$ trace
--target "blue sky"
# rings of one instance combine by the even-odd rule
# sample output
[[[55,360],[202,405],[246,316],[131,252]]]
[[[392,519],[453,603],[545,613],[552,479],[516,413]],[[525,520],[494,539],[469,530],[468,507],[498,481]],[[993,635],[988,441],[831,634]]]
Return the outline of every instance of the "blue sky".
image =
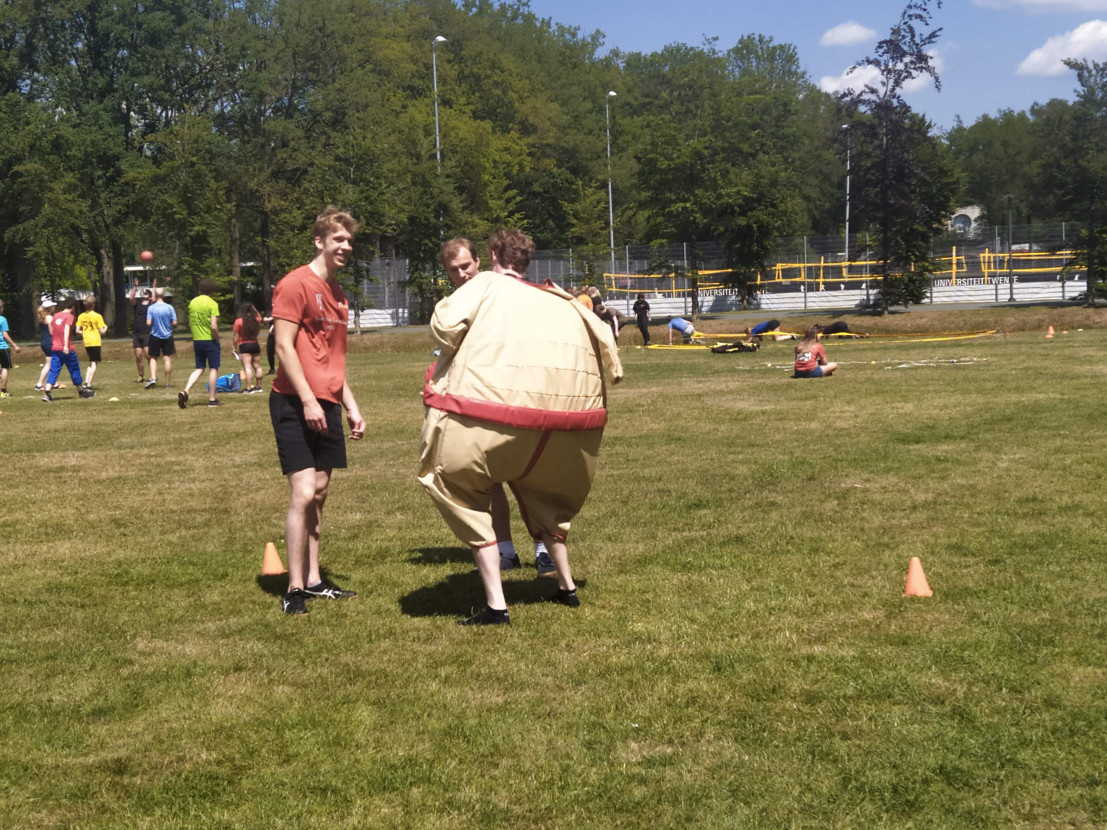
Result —
[[[934,25],[943,29],[935,51],[943,88],[939,94],[929,83],[905,96],[912,107],[928,116],[940,129],[950,128],[958,114],[966,124],[1004,109],[1023,110],[1054,97],[1072,99],[1076,75],[1059,63],[1064,56],[1107,62],[1107,0],[946,0],[934,15]],[[708,0],[531,0],[530,7],[538,16],[581,29],[583,33],[604,32],[606,48],[616,47],[626,52],[654,52],[671,43],[703,44],[705,37],[717,37],[719,49],[727,49],[745,34],[762,34],[796,46],[803,67],[814,83],[829,91],[837,91],[847,68],[867,55],[898,19],[904,4],[898,0],[770,0],[766,2]]]

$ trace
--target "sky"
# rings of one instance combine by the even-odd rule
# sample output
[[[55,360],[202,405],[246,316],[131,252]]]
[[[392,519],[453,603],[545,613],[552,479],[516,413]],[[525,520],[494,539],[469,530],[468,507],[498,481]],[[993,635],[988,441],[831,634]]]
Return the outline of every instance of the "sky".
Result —
[[[1004,109],[1025,110],[1054,98],[1073,100],[1077,77],[1060,62],[1067,57],[1107,63],[1107,0],[944,0],[940,9],[932,2],[932,25],[943,30],[933,50],[942,86],[939,93],[928,79],[904,95],[908,103],[942,130],[952,127],[957,116],[968,126],[984,115],[994,115]],[[628,52],[654,52],[673,42],[701,46],[707,38],[718,38],[717,49],[727,50],[746,34],[768,35],[777,43],[794,44],[802,66],[816,86],[832,93],[857,82],[844,76],[849,67],[871,54],[877,41],[886,37],[903,10],[905,0],[769,0],[765,3],[731,0],[530,0],[530,9],[540,17],[580,29],[582,34],[602,31],[605,47]]]

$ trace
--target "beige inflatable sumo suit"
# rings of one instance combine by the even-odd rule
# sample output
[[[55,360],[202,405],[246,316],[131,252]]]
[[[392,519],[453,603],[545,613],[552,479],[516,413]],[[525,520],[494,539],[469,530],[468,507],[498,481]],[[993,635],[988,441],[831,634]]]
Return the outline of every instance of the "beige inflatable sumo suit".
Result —
[[[536,285],[506,274],[482,272],[437,304],[431,323],[432,337],[442,353],[428,371],[423,396],[426,405],[419,478],[453,532],[467,545],[477,548],[497,542],[490,515],[490,490],[492,483],[507,483],[515,493],[526,528],[535,539],[545,534],[564,540],[590,489],[606,419],[606,382],[622,380],[622,369],[610,328],[553,283]]]

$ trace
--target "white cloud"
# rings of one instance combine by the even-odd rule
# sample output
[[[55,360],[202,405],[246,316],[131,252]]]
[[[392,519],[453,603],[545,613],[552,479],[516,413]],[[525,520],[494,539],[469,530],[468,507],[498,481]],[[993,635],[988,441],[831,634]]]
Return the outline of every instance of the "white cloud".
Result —
[[[832,94],[837,94],[848,89],[861,89],[868,84],[880,89],[880,73],[875,67],[864,65],[851,72],[848,69],[838,76],[825,76],[819,79],[819,87],[822,91]],[[932,87],[933,82],[929,75],[921,75],[905,83],[903,89],[905,95]],[[941,55],[935,51],[931,51],[932,64],[940,76],[943,69],[943,61]]]
[[[1107,59],[1107,21],[1094,20],[1083,24],[1074,30],[1061,35],[1049,38],[1044,45],[1032,51],[1020,64],[1017,69],[1017,75],[1046,76],[1059,76],[1069,71],[1062,62],[1066,58],[1100,61]]]
[[[823,34],[820,40],[820,45],[825,47],[850,46],[866,43],[875,39],[877,35],[876,31],[866,27],[854,21],[850,21],[834,27]]]
[[[1107,0],[974,0],[975,5],[987,8],[1002,9],[1024,9],[1030,11],[1044,12],[1057,11],[1078,11],[1089,12],[1107,10]]]

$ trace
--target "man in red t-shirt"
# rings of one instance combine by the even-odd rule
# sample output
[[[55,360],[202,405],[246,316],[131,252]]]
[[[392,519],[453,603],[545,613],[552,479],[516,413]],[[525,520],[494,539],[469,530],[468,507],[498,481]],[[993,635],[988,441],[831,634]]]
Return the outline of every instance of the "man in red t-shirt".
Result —
[[[61,310],[53,314],[49,325],[52,339],[51,347],[52,351],[50,369],[46,379],[45,392],[42,398],[43,402],[53,402],[51,390],[56,383],[63,365],[67,368],[71,378],[81,398],[92,397],[94,393],[91,389],[84,389],[82,385],[82,377],[78,357],[72,346],[71,335],[75,319],[72,312],[75,305],[73,298],[62,300]]]
[[[282,469],[290,484],[290,503],[286,519],[286,535],[289,581],[281,606],[285,614],[307,614],[306,600],[317,597],[339,599],[355,596],[356,592],[342,589],[322,577],[319,562],[321,515],[333,469],[347,467],[341,409],[345,409],[353,440],[362,438],[366,425],[346,379],[346,344],[349,304],[336,276],[351,255],[357,223],[350,214],[330,206],[316,219],[313,234],[316,257],[308,264],[295,269],[276,284],[271,302],[279,367],[268,402]]]

